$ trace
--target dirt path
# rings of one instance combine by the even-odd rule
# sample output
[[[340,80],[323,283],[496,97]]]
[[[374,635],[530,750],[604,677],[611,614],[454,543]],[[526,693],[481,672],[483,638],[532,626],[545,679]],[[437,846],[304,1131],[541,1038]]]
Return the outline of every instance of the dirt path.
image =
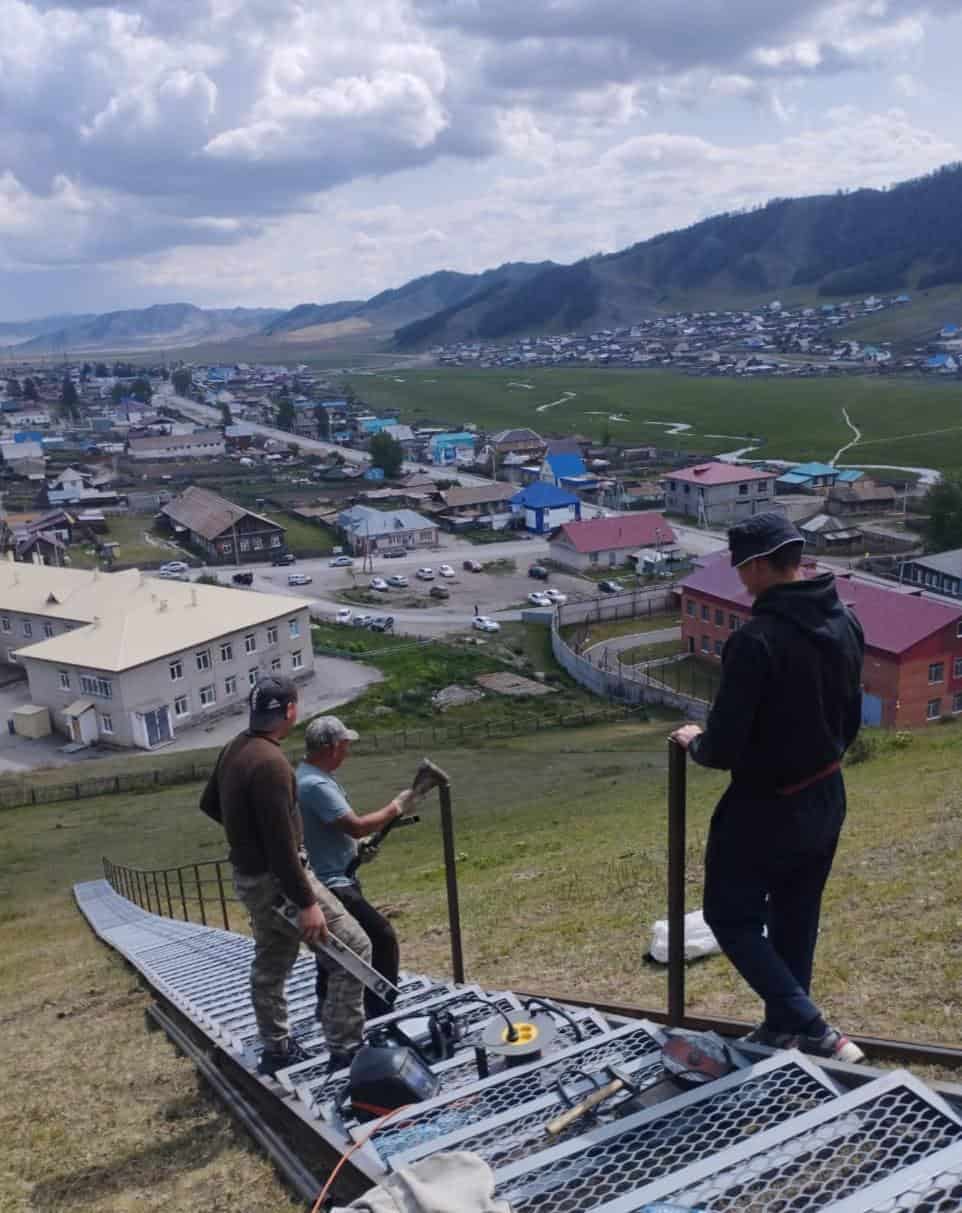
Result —
[[[831,466],[835,466],[837,462],[844,453],[858,444],[861,440],[862,436],[861,432],[850,419],[847,409],[844,406],[841,411],[845,421],[848,426],[855,435],[854,439],[837,451],[833,458],[829,461]]]
[[[571,399],[575,397],[576,393],[568,391],[563,393],[561,397],[556,400],[540,405],[536,407],[536,412],[541,413],[555,406],[566,403]]]

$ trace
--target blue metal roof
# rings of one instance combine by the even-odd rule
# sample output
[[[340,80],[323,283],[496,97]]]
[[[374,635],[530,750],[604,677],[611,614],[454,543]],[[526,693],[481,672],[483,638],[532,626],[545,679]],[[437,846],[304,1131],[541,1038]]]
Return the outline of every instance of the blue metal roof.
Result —
[[[777,478],[777,483],[785,485],[799,486],[807,484],[811,478],[791,472],[782,475]]]
[[[583,475],[587,472],[584,463],[580,455],[568,453],[561,453],[557,454],[550,454],[546,457],[546,461],[556,479]]]
[[[793,475],[809,478],[836,474],[836,469],[831,465],[814,461],[795,466],[790,470]]]
[[[856,481],[864,476],[864,472],[858,469],[846,469],[839,472],[837,480],[843,483],[851,483]]]
[[[535,482],[517,493],[511,500],[511,504],[527,508],[549,508],[575,504],[579,503],[579,498],[574,494],[545,482]]]

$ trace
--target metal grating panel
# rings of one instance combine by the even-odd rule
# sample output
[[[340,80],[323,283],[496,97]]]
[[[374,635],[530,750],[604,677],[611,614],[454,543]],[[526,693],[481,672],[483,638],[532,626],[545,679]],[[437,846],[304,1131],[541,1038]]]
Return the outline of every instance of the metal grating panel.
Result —
[[[800,1054],[782,1054],[603,1128],[584,1132],[570,1143],[546,1150],[548,1143],[542,1136],[541,1151],[496,1173],[497,1191],[519,1213],[576,1213],[633,1190],[687,1164],[713,1155],[802,1113],[834,1101],[838,1093],[833,1084]]]
[[[542,1097],[549,1092],[558,1079],[567,1077],[578,1068],[615,1064],[659,1053],[661,1045],[655,1025],[640,1022],[622,1028],[595,1042],[582,1043],[558,1055],[473,1084],[427,1102],[404,1121],[388,1122],[374,1140],[381,1158],[387,1158],[497,1115],[525,1102]]]
[[[962,1144],[958,1144],[941,1151],[920,1163],[892,1175],[860,1193],[827,1206],[833,1213],[958,1213],[962,1208]]]
[[[893,1172],[911,1165],[962,1139],[962,1122],[946,1104],[905,1071],[896,1071],[812,1112],[806,1113],[708,1161],[697,1162],[674,1175],[598,1207],[597,1213],[634,1213],[653,1201],[664,1200],[683,1208],[710,1209],[712,1213],[755,1213],[779,1207],[797,1213],[816,1213],[847,1196],[863,1190]]]

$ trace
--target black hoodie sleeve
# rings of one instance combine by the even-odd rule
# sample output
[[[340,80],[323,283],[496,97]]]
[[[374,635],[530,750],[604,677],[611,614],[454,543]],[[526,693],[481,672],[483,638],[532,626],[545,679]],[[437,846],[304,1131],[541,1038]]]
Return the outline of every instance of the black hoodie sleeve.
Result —
[[[751,736],[763,689],[770,675],[770,659],[766,645],[762,640],[743,631],[736,631],[728,640],[723,653],[721,682],[704,731],[689,746],[689,755],[700,765],[726,771],[738,766]]]

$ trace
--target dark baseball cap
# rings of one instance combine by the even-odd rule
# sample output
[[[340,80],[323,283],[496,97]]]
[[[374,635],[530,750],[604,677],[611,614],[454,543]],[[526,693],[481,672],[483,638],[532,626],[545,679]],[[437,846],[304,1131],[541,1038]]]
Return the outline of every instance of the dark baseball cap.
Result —
[[[296,684],[289,678],[278,675],[272,675],[260,679],[252,689],[249,696],[250,718],[250,730],[255,731],[269,731],[277,727],[283,719],[288,705],[298,700],[298,692]]]
[[[769,556],[787,544],[804,544],[804,539],[797,529],[784,515],[773,511],[755,515],[732,527],[728,533],[732,567],[736,568],[756,558]]]

